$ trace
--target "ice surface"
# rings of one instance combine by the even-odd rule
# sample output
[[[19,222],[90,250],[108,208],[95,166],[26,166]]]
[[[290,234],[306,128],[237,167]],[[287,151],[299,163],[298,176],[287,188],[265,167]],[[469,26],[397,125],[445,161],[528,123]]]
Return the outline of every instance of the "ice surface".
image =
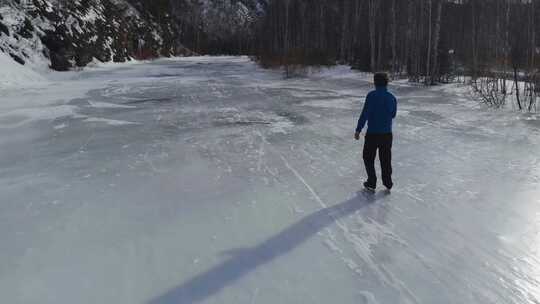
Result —
[[[19,304],[46,303],[143,303],[147,304],[184,303],[536,303],[540,302],[540,149],[538,117],[483,109],[456,92],[456,88],[425,89],[401,82],[391,88],[399,98],[399,111],[395,126],[394,163],[396,187],[389,196],[381,191],[372,196],[358,193],[364,174],[361,157],[361,143],[351,139],[364,97],[371,88],[368,76],[337,67],[303,79],[283,80],[279,72],[263,70],[244,57],[166,59],[151,63],[101,66],[78,73],[54,74],[50,83],[23,90],[4,89],[0,95],[0,290],[1,303]]]

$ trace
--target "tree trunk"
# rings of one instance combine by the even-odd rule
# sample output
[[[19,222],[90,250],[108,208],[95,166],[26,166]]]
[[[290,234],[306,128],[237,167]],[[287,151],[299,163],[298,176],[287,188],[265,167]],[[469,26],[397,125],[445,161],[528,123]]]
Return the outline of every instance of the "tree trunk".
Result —
[[[536,8],[535,3],[533,0],[530,5],[531,5],[530,14],[530,29],[531,27],[530,36],[530,53],[529,72],[529,76],[527,80],[529,85],[529,92],[530,96],[528,108],[528,112],[532,111],[533,107],[536,102],[536,95],[534,91],[535,58],[536,54],[536,23],[535,16]]]
[[[503,82],[503,94],[507,94],[508,93],[507,82],[506,84],[507,75],[508,71],[507,70],[509,64],[510,48],[510,11],[511,7],[509,1],[504,1],[506,2],[505,25],[506,30],[505,32],[504,53],[505,59],[504,57],[503,70],[504,79]]]
[[[396,5],[396,1],[398,0],[392,0],[391,13],[392,18],[391,35],[392,60],[391,65],[392,72],[394,75],[397,71],[397,53],[396,48],[397,50],[397,24]]]
[[[478,75],[477,74],[478,63],[477,56],[478,52],[477,45],[477,32],[476,11],[476,0],[471,0],[471,15],[472,19],[471,34],[471,39],[472,45],[471,43],[472,55],[472,81],[476,81]]]
[[[379,2],[381,0],[369,0],[369,26],[370,46],[371,54],[370,58],[371,64],[370,63],[371,71],[374,72],[377,70],[376,62],[376,49],[377,51],[376,44],[377,44],[376,37],[376,21]]]
[[[428,50],[426,60],[426,67],[425,84],[429,84],[430,83],[431,75],[431,67],[432,45],[432,0],[428,0],[428,8],[427,6],[428,14]]]
[[[348,56],[348,36],[349,38],[348,31],[349,26],[350,28],[349,22],[350,12],[350,8],[349,4],[350,0],[343,0],[343,18],[342,23],[341,38],[341,50],[340,59],[345,61]]]
[[[442,0],[438,0],[437,7],[437,12],[435,25],[435,29],[433,43],[433,52],[432,69],[430,83],[432,86],[435,82],[436,76],[438,79],[438,53],[440,37],[441,22],[442,16],[442,10],[443,4]]]
[[[514,67],[513,72],[514,70],[514,81],[516,97],[516,101],[518,106],[518,108],[521,112],[522,108],[520,98],[520,92],[518,78],[518,71],[517,67]]]

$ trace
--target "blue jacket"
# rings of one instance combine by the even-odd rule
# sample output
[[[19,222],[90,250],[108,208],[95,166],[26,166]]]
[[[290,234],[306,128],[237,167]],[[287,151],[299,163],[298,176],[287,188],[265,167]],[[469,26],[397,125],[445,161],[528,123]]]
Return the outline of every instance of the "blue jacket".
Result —
[[[364,105],[362,113],[358,121],[356,132],[361,132],[367,121],[368,125],[367,133],[380,134],[392,132],[392,120],[396,117],[397,109],[397,101],[393,94],[388,91],[386,87],[377,87],[376,90],[371,91],[367,96]]]

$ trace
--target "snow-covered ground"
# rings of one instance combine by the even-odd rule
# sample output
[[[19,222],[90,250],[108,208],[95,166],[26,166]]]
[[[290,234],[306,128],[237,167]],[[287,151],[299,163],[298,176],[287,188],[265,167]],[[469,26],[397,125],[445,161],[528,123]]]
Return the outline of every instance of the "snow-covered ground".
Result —
[[[44,82],[47,80],[37,72],[14,61],[9,55],[5,53],[0,51],[0,89],[3,87],[19,87],[32,83],[35,85],[35,82]]]
[[[372,89],[367,75],[357,74],[340,67],[305,79],[283,80],[278,72],[262,70],[245,57],[166,59],[151,63],[101,67],[62,75],[26,89],[0,87],[0,302],[13,304],[110,303],[118,304],[257,303],[540,303],[540,122],[537,118],[482,109],[450,87],[427,89],[399,82],[391,88],[399,98],[399,111],[395,126],[394,162],[396,189],[389,195],[379,192],[372,196],[358,192],[364,176],[361,154],[362,143],[351,139],[365,93]]]

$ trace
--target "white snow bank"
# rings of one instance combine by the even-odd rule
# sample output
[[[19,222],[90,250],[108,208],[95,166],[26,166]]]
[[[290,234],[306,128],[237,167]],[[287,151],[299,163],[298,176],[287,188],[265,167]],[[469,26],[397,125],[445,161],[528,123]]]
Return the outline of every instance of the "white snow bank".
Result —
[[[135,125],[139,123],[137,123],[128,121],[116,120],[103,118],[91,117],[86,119],[83,121],[90,123],[104,123],[108,125],[115,126],[131,125]]]
[[[6,53],[0,52],[0,88],[7,86],[26,86],[30,85],[34,86],[36,82],[44,82],[47,80],[45,78],[33,70],[16,62],[8,55]]]
[[[49,106],[34,108],[25,108],[4,112],[0,114],[0,129],[5,128],[15,128],[31,122],[42,120],[47,120],[51,121],[61,117],[76,116],[76,111],[77,107],[69,105],[60,105],[56,106]]]
[[[321,68],[319,72],[315,74],[316,76],[324,78],[344,79],[347,78],[354,79],[358,79],[370,81],[372,80],[373,75],[372,73],[357,71],[359,70],[353,70],[350,66],[344,65],[337,65],[339,66],[334,66],[327,68]]]
[[[116,108],[123,109],[131,108],[135,108],[134,106],[130,106],[117,104],[104,102],[94,101],[89,101],[90,106],[94,108],[103,108],[107,109],[108,108],[112,109]]]

